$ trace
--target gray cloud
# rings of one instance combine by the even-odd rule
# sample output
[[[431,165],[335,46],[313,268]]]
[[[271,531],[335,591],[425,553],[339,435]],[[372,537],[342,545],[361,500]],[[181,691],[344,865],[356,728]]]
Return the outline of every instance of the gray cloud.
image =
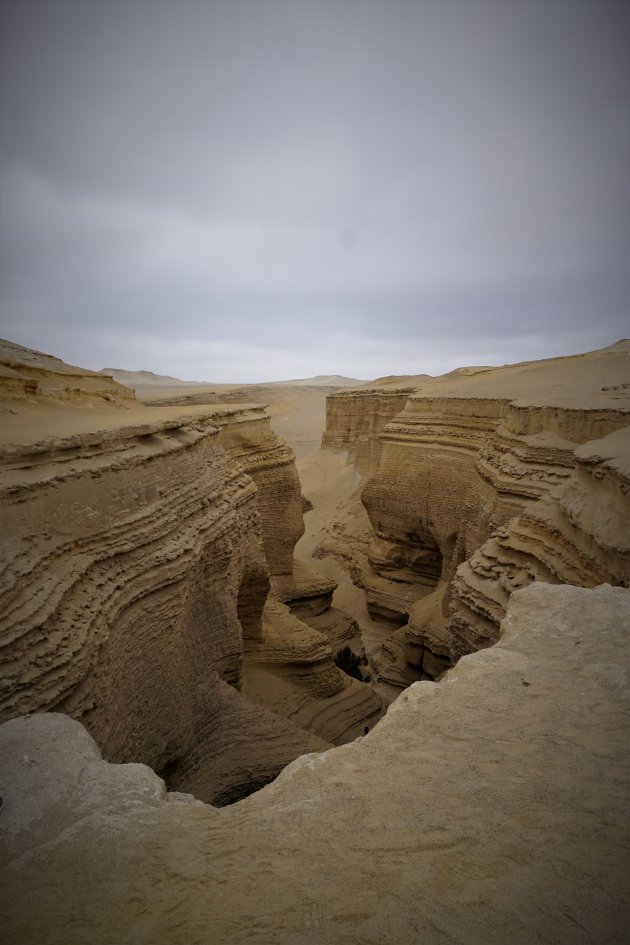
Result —
[[[448,370],[463,363],[494,363],[567,353],[607,344],[629,333],[630,246],[630,78],[626,45],[628,18],[624,2],[459,0],[295,2],[256,0],[225,2],[4,1],[0,52],[2,333],[86,366],[141,367],[192,378],[251,380],[336,372],[368,377],[384,373]]]

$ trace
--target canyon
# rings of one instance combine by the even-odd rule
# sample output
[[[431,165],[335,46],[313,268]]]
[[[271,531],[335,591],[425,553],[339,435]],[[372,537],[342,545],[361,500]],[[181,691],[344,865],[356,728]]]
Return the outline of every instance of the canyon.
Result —
[[[116,382],[13,347],[4,356],[8,395],[3,427],[3,672],[0,719],[42,710],[59,709],[84,723],[110,761],[143,761],[165,777],[170,787],[192,791],[207,802],[227,803],[271,779],[296,755],[352,739],[382,714],[381,702],[369,687],[343,673],[333,663],[336,625],[327,639],[291,613],[326,611],[335,584],[304,567],[294,569],[293,548],[303,529],[301,492],[292,451],[274,434],[262,407],[253,404],[146,408]]]
[[[302,942],[621,943],[628,924],[630,738],[630,341],[597,352],[496,368],[464,368],[441,377],[393,377],[319,394],[322,450],[303,419],[317,401],[309,389],[207,391],[159,387],[137,395],[109,374],[89,372],[5,341],[0,345],[2,530],[0,744],[2,767],[3,896],[7,942]],[[297,455],[278,434],[296,437]]]
[[[603,583],[630,586],[629,420],[630,398],[630,343],[625,341],[599,352],[498,368],[466,368],[438,378],[417,378],[412,389],[389,382],[382,386],[337,393],[329,398],[324,447],[348,450],[365,479],[360,491],[342,512],[316,554],[332,554],[345,564],[367,597],[368,611],[397,625],[373,659],[380,677],[401,688],[416,680],[437,678],[463,655],[496,642],[511,592],[536,580],[590,587]]]

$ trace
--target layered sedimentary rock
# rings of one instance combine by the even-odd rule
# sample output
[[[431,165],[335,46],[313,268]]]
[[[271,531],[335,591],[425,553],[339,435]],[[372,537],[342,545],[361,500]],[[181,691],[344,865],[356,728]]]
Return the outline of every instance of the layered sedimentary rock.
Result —
[[[218,409],[213,414],[213,422],[220,428],[219,442],[235,461],[256,483],[263,546],[271,580],[271,598],[265,607],[262,632],[258,640],[246,640],[243,673],[243,690],[251,699],[313,734],[335,744],[354,738],[381,716],[384,706],[372,689],[339,670],[333,662],[339,638],[355,640],[359,634],[349,630],[350,618],[330,610],[336,583],[293,558],[294,546],[304,532],[301,490],[292,450],[272,431],[263,406],[237,405]]]
[[[232,687],[240,686],[244,648],[261,635],[261,615],[269,584],[261,542],[255,487],[218,444],[219,432],[206,415],[195,415],[94,431],[60,438],[51,437],[5,456],[2,471],[3,536],[2,629],[3,668],[1,717],[54,707],[84,721],[109,760],[140,759],[207,799],[216,799],[245,783],[269,779],[296,754],[322,743],[254,707],[246,706]],[[239,759],[235,766],[224,763],[229,754]]]
[[[293,548],[304,531],[301,490],[293,452],[271,429],[264,407],[258,405],[246,406],[242,405],[217,411],[214,416],[220,431],[219,441],[257,485],[257,503],[261,521],[265,557],[272,576],[289,576],[293,574]]]
[[[368,684],[351,678],[333,663],[335,652],[323,626],[321,633],[296,618],[286,606],[277,601],[268,603],[264,613],[262,641],[247,653],[243,691],[251,699],[264,705],[302,729],[312,732],[334,744],[342,744],[362,734],[365,726],[375,724],[383,714],[382,704]],[[349,640],[354,639],[355,633],[350,633]]]
[[[318,448],[326,420],[326,396],[337,391],[337,387],[317,385],[299,385],[288,383],[252,384],[248,385],[219,385],[191,384],[177,386],[177,382],[161,385],[156,377],[156,382],[149,385],[140,384],[135,388],[138,400],[152,406],[188,406],[192,404],[238,404],[251,403],[264,404],[271,419],[271,425],[277,434],[290,445],[299,460]],[[115,372],[116,379],[122,382],[127,372]]]
[[[473,368],[423,382],[395,418],[381,428],[362,496],[374,532],[369,548],[357,547],[350,566],[354,578],[365,589],[370,611],[404,626],[387,641],[376,663],[386,680],[403,686],[420,673],[436,676],[462,654],[495,641],[510,591],[534,579],[592,586],[603,581],[626,585],[630,579],[625,541],[628,517],[627,432],[622,432],[630,423],[629,342],[622,342],[598,353],[499,368]],[[351,449],[353,436],[363,437],[361,421],[347,424],[348,436],[336,435],[344,423],[337,423],[329,444]],[[373,405],[382,392],[354,392],[357,413],[363,396],[368,425],[372,423]],[[592,509],[601,508],[610,501],[606,528]],[[595,455],[598,440],[607,460],[601,465]],[[345,394],[329,398],[340,403]],[[341,416],[335,406],[328,414]]]
[[[31,399],[44,397],[64,403],[75,403],[85,406],[94,406],[104,401],[129,404],[135,401],[135,393],[110,377],[68,364],[46,353],[35,351],[5,340],[0,340],[0,388],[3,398],[22,400],[25,395]],[[1,411],[5,414],[11,409],[4,404]]]
[[[331,608],[333,595],[336,585],[335,581],[310,567],[301,561],[295,559],[292,574],[275,576],[272,582],[273,595],[276,599],[289,606],[293,614],[304,619],[316,618]]]
[[[498,639],[499,626],[512,591],[533,581],[556,583],[568,582],[589,588],[605,582],[630,586],[630,426],[597,440],[591,440],[572,452],[574,467],[564,486],[529,506],[504,527],[495,530],[490,538],[459,568],[453,581],[450,613],[446,626],[451,660]]]
[[[349,449],[356,469],[363,473],[376,466],[380,455],[380,445],[379,434],[384,427],[404,406],[408,397],[414,390],[414,386],[403,386],[383,389],[361,388],[340,392],[327,398],[326,415],[326,428],[322,440],[322,449]]]
[[[335,666],[333,660],[341,645],[358,641],[358,632],[347,615],[330,610],[336,583],[293,557],[294,546],[304,532],[301,489],[292,450],[272,431],[264,407],[237,405],[213,413],[214,421],[220,430],[219,442],[256,484],[264,550],[271,577],[271,599],[265,607],[262,636],[257,642],[248,641],[245,653],[243,691],[253,700],[308,731],[335,744],[345,742],[363,732],[365,725],[372,725],[382,714],[383,704],[370,687],[349,677]]]
[[[630,919],[626,882],[630,868],[630,770],[627,747],[630,736],[630,591],[603,587],[593,590],[535,584],[512,595],[498,645],[465,658],[438,683],[418,682],[399,698],[369,736],[342,747],[296,760],[270,786],[221,812],[181,794],[167,794],[162,782],[144,765],[107,765],[78,722],[53,714],[13,720],[0,727],[4,806],[0,819],[3,933],[5,945],[83,945],[87,942],[168,945],[184,942],[275,945],[431,942],[458,945],[580,945],[625,942]]]
[[[0,718],[53,708],[83,720],[110,761],[142,760],[164,774],[170,785],[193,790],[203,799],[226,802],[269,780],[296,755],[328,745],[317,733],[318,712],[327,716],[326,731],[335,731],[330,719],[338,716],[337,735],[345,735],[355,705],[355,728],[376,706],[346,692],[345,676],[318,695],[322,653],[311,660],[310,732],[240,695],[248,655],[257,654],[270,620],[262,617],[272,577],[292,579],[292,550],[302,528],[300,488],[291,452],[271,430],[263,409],[252,405],[153,409],[137,406],[131,393],[108,378],[65,365],[53,358],[8,344],[3,346],[0,494],[3,521],[0,644],[4,666],[0,691]],[[329,648],[326,655],[329,673],[338,677]],[[308,674],[309,660],[304,653],[300,676]],[[279,700],[264,703],[277,710]]]

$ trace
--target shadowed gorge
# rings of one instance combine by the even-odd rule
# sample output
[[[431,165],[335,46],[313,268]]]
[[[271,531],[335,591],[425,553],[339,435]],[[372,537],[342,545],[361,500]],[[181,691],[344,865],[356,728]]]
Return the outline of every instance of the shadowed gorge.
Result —
[[[628,864],[630,593],[630,342],[579,356],[493,368],[467,368],[440,377],[388,378],[348,390],[277,394],[285,411],[328,400],[322,447],[296,459],[260,402],[198,403],[200,391],[139,400],[110,376],[86,371],[5,341],[1,346],[2,660],[1,718],[3,863],[8,943],[177,942],[343,943],[360,941],[492,943],[619,941],[628,918],[623,886]],[[24,907],[31,889],[39,891],[36,910]],[[85,868],[94,846],[107,852]]]

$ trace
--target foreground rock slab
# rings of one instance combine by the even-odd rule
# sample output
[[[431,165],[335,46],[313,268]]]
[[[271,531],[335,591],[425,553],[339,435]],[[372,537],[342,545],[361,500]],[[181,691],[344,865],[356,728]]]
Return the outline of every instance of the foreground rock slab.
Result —
[[[346,746],[298,758],[272,784],[234,806],[219,810],[180,794],[167,794],[162,782],[144,765],[108,765],[79,722],[51,713],[11,720],[0,728],[0,751],[4,804],[0,814],[3,936],[8,943],[135,943],[229,943],[347,945],[351,943],[461,943],[465,945],[624,943],[630,923],[627,889],[630,872],[630,590],[605,586],[594,589],[534,584],[512,594],[498,645],[463,658],[439,683],[419,682],[405,692],[368,736]]]

